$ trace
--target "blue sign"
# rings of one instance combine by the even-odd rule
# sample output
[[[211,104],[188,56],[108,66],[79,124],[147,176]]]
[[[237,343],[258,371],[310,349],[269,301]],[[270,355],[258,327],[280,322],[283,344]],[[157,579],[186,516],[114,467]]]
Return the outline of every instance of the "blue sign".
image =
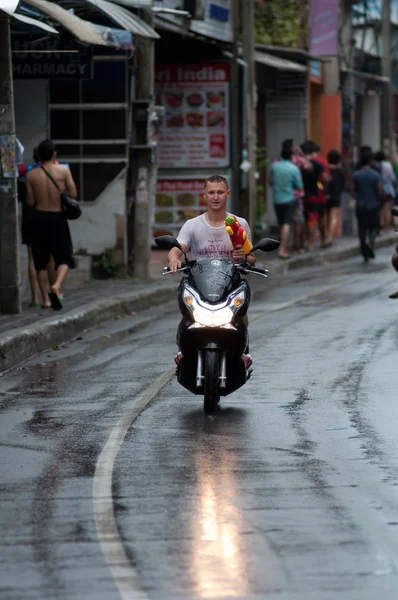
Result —
[[[310,60],[309,68],[310,70],[310,76],[315,77],[320,79],[321,77],[321,62],[316,60]]]
[[[214,4],[210,4],[210,18],[226,23],[229,19],[229,10],[221,6]]]

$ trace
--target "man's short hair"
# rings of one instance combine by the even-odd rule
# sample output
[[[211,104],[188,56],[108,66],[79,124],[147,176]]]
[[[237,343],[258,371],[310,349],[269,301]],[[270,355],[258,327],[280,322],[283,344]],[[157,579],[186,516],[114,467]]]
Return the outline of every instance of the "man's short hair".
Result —
[[[386,160],[386,156],[384,152],[385,151],[380,150],[374,154],[374,160],[377,162],[381,162]]]
[[[312,154],[317,151],[317,146],[313,141],[309,140],[306,140],[301,146],[301,148],[305,155],[306,154]]]
[[[292,139],[285,139],[282,143],[282,149],[287,148],[287,149],[291,149],[293,148],[294,140]]]
[[[228,190],[229,190],[229,186],[228,182],[226,178],[220,175],[213,175],[211,176],[205,180],[204,185],[204,189],[206,189],[207,184],[210,183],[219,183],[223,182]]]
[[[336,165],[340,163],[341,157],[340,153],[336,150],[333,149],[328,152],[327,157],[328,163],[332,165]]]
[[[43,141],[39,144],[39,145],[37,149],[38,156],[42,162],[51,160],[52,157],[56,151],[56,147],[53,141],[48,139]]]
[[[291,160],[293,153],[292,149],[287,147],[283,147],[281,153],[281,158],[285,160]]]
[[[367,150],[367,151],[362,152],[360,162],[361,166],[366,166],[371,164],[373,160],[373,153],[371,150]]]
[[[372,150],[371,146],[367,145],[362,145],[364,146],[361,146],[359,151],[361,155],[362,154],[369,151],[372,152]]]

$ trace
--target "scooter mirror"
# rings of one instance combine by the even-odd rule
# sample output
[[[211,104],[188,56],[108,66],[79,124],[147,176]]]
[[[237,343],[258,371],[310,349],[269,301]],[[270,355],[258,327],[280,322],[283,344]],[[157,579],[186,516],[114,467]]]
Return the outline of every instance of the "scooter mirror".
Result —
[[[253,252],[257,250],[260,250],[264,252],[269,252],[274,251],[278,249],[280,245],[279,241],[269,238],[261,238],[255,245],[252,249],[251,252]]]
[[[162,249],[167,249],[169,250],[175,247],[181,250],[182,252],[182,249],[177,239],[170,235],[164,235],[166,236],[162,236],[155,238],[155,242],[158,247]]]

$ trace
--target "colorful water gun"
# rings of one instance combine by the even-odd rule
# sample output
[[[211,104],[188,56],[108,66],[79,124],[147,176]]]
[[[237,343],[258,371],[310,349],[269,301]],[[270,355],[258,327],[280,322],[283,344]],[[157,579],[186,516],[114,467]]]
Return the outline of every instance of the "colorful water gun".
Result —
[[[240,225],[238,221],[235,216],[230,215],[226,218],[224,222],[227,232],[230,237],[233,247],[236,248],[236,246],[241,245],[245,254],[249,254],[252,248],[252,246],[246,232]]]

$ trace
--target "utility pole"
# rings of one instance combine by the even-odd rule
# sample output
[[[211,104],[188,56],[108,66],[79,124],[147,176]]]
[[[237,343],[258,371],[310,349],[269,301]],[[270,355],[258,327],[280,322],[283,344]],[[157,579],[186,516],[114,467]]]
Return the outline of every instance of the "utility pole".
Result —
[[[255,71],[254,48],[254,0],[243,0],[241,4],[242,18],[243,50],[243,58],[247,65],[248,84],[247,89],[247,115],[242,117],[247,119],[248,130],[247,141],[247,159],[251,165],[250,169],[247,174],[248,178],[248,196],[247,200],[248,206],[248,220],[254,239],[256,218],[256,180],[255,176],[256,170],[256,120],[255,116],[256,112],[255,101]]]
[[[7,314],[17,314],[21,312],[20,268],[18,236],[18,221],[16,175],[7,179],[0,163],[0,313]],[[9,142],[14,135],[14,146],[15,144],[15,128],[11,51],[10,17],[4,13],[0,11],[0,136],[8,136]]]
[[[303,50],[307,50],[307,41],[308,37],[307,34],[308,12],[308,0],[299,0],[299,42],[298,47]]]
[[[382,13],[382,22],[381,33],[382,51],[381,68],[382,76],[389,79],[383,83],[382,114],[382,142],[383,150],[390,159],[392,154],[392,135],[393,131],[392,114],[392,102],[391,79],[391,30],[390,7],[390,0],[383,0]]]
[[[239,52],[240,21],[239,0],[232,0],[233,46],[231,62],[231,103],[232,107],[231,114],[231,163],[232,169],[231,182],[231,205],[230,209],[232,213],[239,214],[240,175],[239,169],[241,154],[241,120],[238,108],[240,105],[240,79]]]
[[[154,39],[137,37],[136,45],[137,67],[135,71],[135,87],[133,91],[132,106],[132,137],[130,150],[128,192],[133,198],[133,202],[129,216],[128,231],[128,258],[130,272],[139,279],[148,279],[149,275],[150,248],[152,216],[157,175],[156,152],[150,141],[150,121],[154,106]],[[143,10],[143,18],[151,27],[153,24],[152,10]]]

